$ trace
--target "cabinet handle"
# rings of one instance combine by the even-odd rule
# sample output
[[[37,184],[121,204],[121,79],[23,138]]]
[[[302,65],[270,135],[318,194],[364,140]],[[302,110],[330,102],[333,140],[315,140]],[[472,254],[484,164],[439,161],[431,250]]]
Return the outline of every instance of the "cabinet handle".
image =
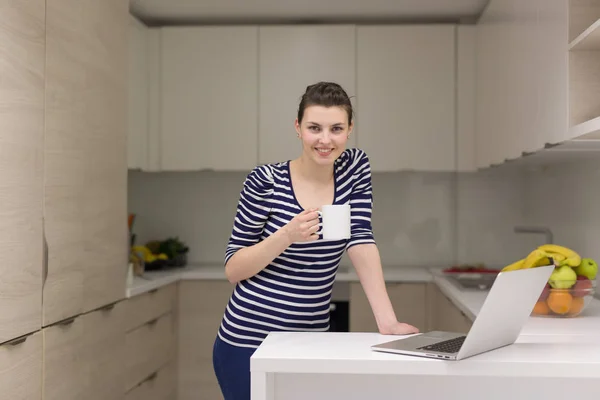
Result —
[[[155,319],[148,321],[147,324],[148,326],[152,326],[156,324],[158,320],[158,318],[155,318]]]
[[[19,337],[7,342],[6,345],[15,346],[25,342],[27,340],[28,336],[29,335],[25,336]]]
[[[153,294],[157,292],[158,290],[158,288],[154,288],[156,289],[152,289],[148,291],[149,294]]]
[[[115,306],[114,302],[113,304],[110,304],[105,306],[99,309],[102,311],[108,311],[112,310]]]
[[[151,381],[155,379],[156,379],[157,375],[157,372],[155,371],[146,378],[146,381]]]
[[[63,326],[67,326],[72,324],[75,321],[76,317],[72,317],[70,318],[69,318],[59,322],[58,324]]]

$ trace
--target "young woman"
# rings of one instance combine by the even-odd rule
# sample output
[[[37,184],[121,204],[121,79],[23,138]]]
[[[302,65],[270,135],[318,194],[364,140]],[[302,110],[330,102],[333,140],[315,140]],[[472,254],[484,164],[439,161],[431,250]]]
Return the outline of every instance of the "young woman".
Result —
[[[236,285],[227,307],[214,344],[213,357],[214,369],[225,400],[250,400],[250,357],[270,331],[327,331],[329,327],[329,308],[335,275],[343,253],[347,251],[372,308],[380,334],[403,334],[418,333],[418,328],[398,322],[385,287],[380,258],[371,228],[372,193],[370,165],[366,154],[359,149],[344,149],[353,127],[353,111],[349,97],[338,84],[321,82],[308,87],[301,100],[295,125],[298,138],[302,144],[302,153],[297,159],[258,166],[251,171],[244,183],[225,256],[225,271],[229,281]],[[318,209],[325,204],[351,204],[351,238],[342,240],[324,240],[320,238]]]

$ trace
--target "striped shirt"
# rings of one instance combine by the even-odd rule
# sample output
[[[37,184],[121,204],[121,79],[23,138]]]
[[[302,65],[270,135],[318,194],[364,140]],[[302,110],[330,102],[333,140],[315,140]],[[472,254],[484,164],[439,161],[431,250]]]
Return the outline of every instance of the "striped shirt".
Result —
[[[324,240],[320,234],[317,241],[292,244],[256,275],[237,283],[227,305],[218,333],[222,340],[236,346],[257,348],[270,331],[327,331],[329,327],[329,309],[332,290],[338,266],[345,250],[354,245],[365,243],[375,243],[371,225],[372,199],[371,172],[367,155],[360,149],[346,149],[336,161],[334,167],[335,196],[333,204],[351,204],[351,239],[333,240]],[[225,253],[225,265],[238,250],[263,240],[285,225],[303,210],[295,196],[290,178],[289,161],[258,166],[248,174],[241,192],[231,235]]]

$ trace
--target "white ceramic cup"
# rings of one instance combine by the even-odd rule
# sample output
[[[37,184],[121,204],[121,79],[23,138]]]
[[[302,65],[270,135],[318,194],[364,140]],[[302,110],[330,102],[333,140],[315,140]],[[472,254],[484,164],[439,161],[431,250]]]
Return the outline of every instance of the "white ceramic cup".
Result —
[[[343,205],[325,205],[321,207],[322,223],[322,231],[323,239],[328,240],[332,240],[349,239],[351,232],[351,208],[349,204]]]

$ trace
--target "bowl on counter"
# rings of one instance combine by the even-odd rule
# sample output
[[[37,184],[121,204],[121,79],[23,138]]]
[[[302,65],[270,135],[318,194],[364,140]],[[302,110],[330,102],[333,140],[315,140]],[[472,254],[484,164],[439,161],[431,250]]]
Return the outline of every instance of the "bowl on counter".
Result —
[[[571,318],[579,316],[593,300],[596,287],[596,280],[591,280],[584,277],[578,277],[575,283],[568,281],[550,280],[546,285],[533,309],[531,315],[536,317],[559,318]]]

